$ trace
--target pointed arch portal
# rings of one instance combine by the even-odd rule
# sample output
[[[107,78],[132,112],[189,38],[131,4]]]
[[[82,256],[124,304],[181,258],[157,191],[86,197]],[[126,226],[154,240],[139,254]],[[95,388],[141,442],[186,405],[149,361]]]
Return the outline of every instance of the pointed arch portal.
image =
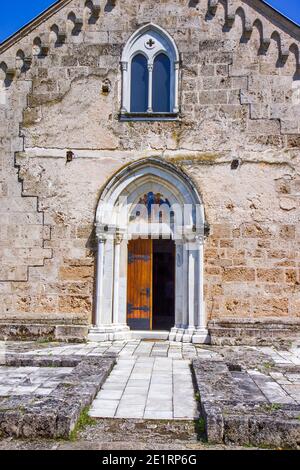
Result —
[[[203,293],[203,268],[204,212],[201,197],[187,176],[171,164],[154,158],[138,161],[128,166],[113,177],[103,191],[98,206],[96,216],[96,231],[98,243],[94,327],[90,330],[89,339],[95,341],[150,337],[197,343],[208,342],[208,336]],[[164,331],[153,331],[163,327]],[[161,282],[167,283],[162,287]]]

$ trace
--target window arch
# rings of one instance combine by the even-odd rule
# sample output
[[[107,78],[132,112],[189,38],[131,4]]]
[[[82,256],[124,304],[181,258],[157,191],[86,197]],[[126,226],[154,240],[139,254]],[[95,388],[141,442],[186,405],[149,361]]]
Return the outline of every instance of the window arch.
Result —
[[[178,103],[179,59],[178,51],[174,41],[168,33],[156,25],[151,24],[141,28],[131,36],[124,49],[121,62],[123,74],[122,99],[121,116],[142,117],[153,119],[163,116],[167,118],[175,118],[179,110]]]

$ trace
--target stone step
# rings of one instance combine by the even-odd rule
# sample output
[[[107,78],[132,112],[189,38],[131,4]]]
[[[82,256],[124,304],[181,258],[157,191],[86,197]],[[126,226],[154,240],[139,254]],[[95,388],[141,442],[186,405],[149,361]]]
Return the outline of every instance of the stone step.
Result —
[[[197,442],[199,438],[198,431],[198,422],[191,420],[155,420],[133,419],[123,419],[107,418],[105,419],[97,419],[96,428],[98,433],[109,436],[109,434],[113,435],[114,441],[123,440],[126,435],[126,442],[132,442],[148,440],[164,440],[167,435],[169,440],[175,440]]]

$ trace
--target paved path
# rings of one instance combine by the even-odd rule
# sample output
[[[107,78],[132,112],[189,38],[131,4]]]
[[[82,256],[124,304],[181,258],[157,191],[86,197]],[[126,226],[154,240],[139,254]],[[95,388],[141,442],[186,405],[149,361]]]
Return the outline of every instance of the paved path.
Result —
[[[31,355],[33,353],[39,355],[75,355],[89,356],[107,354],[115,354],[121,357],[167,357],[175,359],[191,359],[198,356],[209,359],[213,358],[217,358],[221,359],[221,357],[217,352],[204,348],[200,348],[189,343],[185,343],[165,341],[151,341],[129,340],[127,341],[101,342],[99,343],[93,342],[89,342],[85,344],[63,344],[53,343],[15,342],[8,342],[0,341],[0,355],[19,353]]]
[[[50,396],[55,389],[62,381],[66,377],[71,373],[73,369],[60,367],[55,368],[45,367],[0,367],[0,396],[7,396],[12,395],[16,396],[27,395]]]
[[[105,418],[168,419],[193,419],[199,416],[197,406],[190,368],[190,362],[187,360],[157,357],[123,358],[119,359],[117,364],[93,403],[90,413],[91,417]]]
[[[22,342],[0,342],[0,364],[2,356],[4,363],[6,354],[24,354],[76,356],[90,356],[106,354],[117,354],[118,363],[94,402],[91,411],[91,416],[121,418],[194,419],[196,407],[191,374],[189,368],[189,361],[196,357],[206,360],[216,359],[221,361],[223,355],[229,363],[234,353],[233,363],[244,360],[247,374],[235,372],[231,374],[249,393],[255,389],[258,395],[262,394],[268,403],[293,404],[300,403],[300,374],[297,368],[300,364],[300,345],[295,343],[289,351],[278,350],[272,347],[237,347],[219,348],[206,346],[200,347],[190,344],[162,341],[147,341],[131,340],[125,341],[79,344],[70,344]],[[47,378],[38,372],[17,377],[21,370],[11,370],[11,376],[7,376],[6,369],[0,368],[0,395],[35,393],[48,394],[59,383],[59,376],[54,377],[59,371],[54,369]],[[273,361],[277,370],[268,369],[258,370],[269,361]],[[254,356],[262,357],[260,361],[251,361]],[[246,356],[251,362],[247,363]]]
[[[227,347],[221,348],[206,346],[196,346],[192,344],[166,341],[151,341],[129,340],[127,341],[101,342],[101,343],[90,342],[85,344],[70,344],[27,342],[10,342],[0,341],[0,360],[2,355],[18,353],[23,354],[51,355],[55,354],[60,355],[98,355],[114,353],[121,357],[167,357],[175,359],[192,359],[196,357],[200,357],[204,359],[218,359],[222,360],[222,353],[227,349],[241,349],[241,354],[243,357],[243,351],[247,351],[260,352],[265,354],[279,366],[300,366],[300,343],[295,345],[289,351],[279,350],[272,347]],[[220,350],[220,354],[215,351]]]

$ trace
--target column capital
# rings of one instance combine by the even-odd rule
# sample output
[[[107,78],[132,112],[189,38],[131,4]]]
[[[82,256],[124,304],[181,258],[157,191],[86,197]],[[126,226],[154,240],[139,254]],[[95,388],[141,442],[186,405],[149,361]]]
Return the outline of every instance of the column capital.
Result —
[[[199,233],[194,233],[196,234],[187,234],[183,236],[183,243],[189,247],[189,249],[193,249],[197,248],[197,250],[200,246],[204,245],[204,238],[203,234]]]
[[[126,61],[121,61],[121,67],[122,71],[127,71],[128,69],[128,62]]]
[[[115,244],[118,245],[122,243],[124,237],[122,233],[118,232],[116,232],[114,240],[115,240]]]
[[[100,228],[101,227],[96,226],[96,236],[99,243],[105,243],[107,240],[107,235],[104,233],[103,232]]]
[[[203,245],[204,243],[204,235],[202,234],[197,234],[196,233],[194,242],[198,245]]]

